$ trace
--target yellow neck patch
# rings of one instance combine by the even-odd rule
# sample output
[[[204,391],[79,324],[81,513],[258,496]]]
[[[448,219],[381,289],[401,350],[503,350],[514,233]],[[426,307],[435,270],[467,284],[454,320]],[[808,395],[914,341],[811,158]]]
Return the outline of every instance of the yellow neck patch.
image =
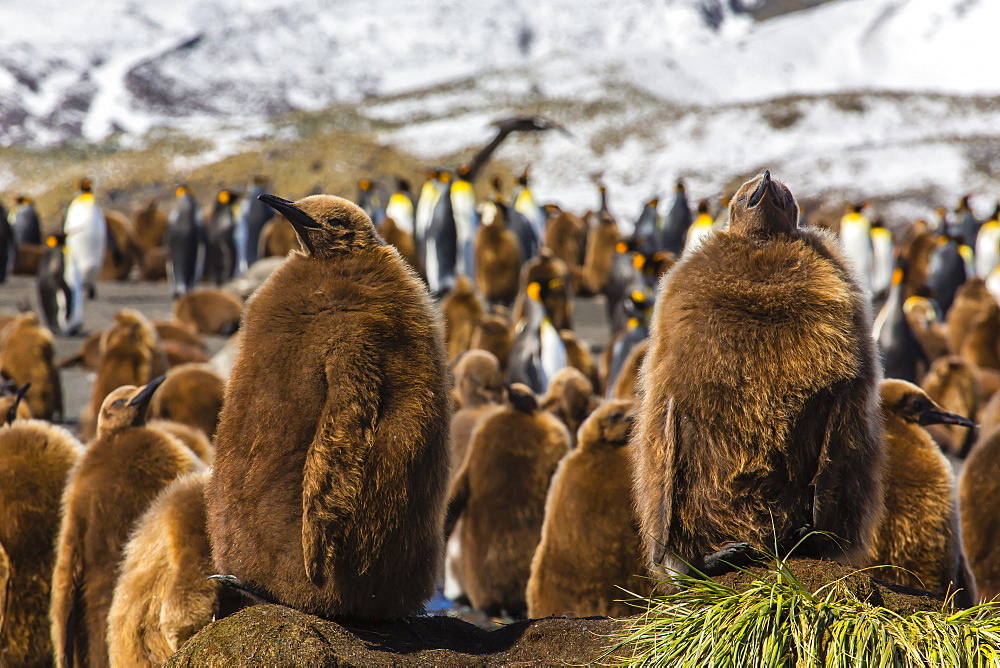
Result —
[[[897,268],[893,270],[892,279],[892,285],[898,285],[902,283],[904,279],[904,273],[901,268]]]
[[[541,285],[537,282],[533,282],[528,284],[526,291],[528,297],[536,301],[541,301]]]
[[[624,242],[618,242],[616,245],[616,252],[623,254],[628,252],[628,245]]]
[[[90,203],[94,201],[94,194],[87,192],[78,195],[77,200],[82,203]]]
[[[630,318],[627,323],[627,329],[632,330],[639,326],[639,320],[636,318]]]
[[[644,266],[646,261],[644,256],[640,253],[636,253],[633,258],[633,264],[635,268],[641,270]]]

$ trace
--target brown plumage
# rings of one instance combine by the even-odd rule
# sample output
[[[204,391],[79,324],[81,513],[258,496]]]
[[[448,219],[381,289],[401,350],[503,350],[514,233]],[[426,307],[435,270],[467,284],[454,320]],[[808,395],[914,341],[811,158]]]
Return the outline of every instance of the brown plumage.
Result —
[[[152,321],[160,338],[161,344],[168,361],[170,367],[188,363],[206,363],[210,359],[203,339],[192,327],[173,321]]]
[[[277,216],[264,226],[260,234],[258,258],[275,257],[284,257],[294,250],[301,250],[300,244],[294,228],[283,216]]]
[[[156,197],[149,197],[140,207],[133,216],[133,226],[137,243],[144,252],[163,246],[168,223],[167,215],[158,208],[158,201]]]
[[[488,302],[499,304],[509,307],[517,297],[521,264],[522,260],[520,246],[517,236],[506,227],[505,212],[501,205],[489,201],[484,207],[481,224],[475,236],[474,243],[476,283],[479,291]]]
[[[102,355],[112,345],[123,337],[128,338],[135,338],[139,344],[149,350],[151,361],[151,368],[153,376],[163,375],[167,369],[167,358],[162,347],[158,329],[141,312],[128,308],[120,310],[114,314],[111,325],[102,332],[99,349]]]
[[[565,367],[553,376],[546,394],[541,400],[541,407],[556,416],[567,428],[570,435],[571,447],[575,446],[577,432],[583,422],[601,401],[595,394],[591,381],[579,370],[573,367]]]
[[[977,276],[966,281],[957,291],[952,305],[947,314],[946,321],[948,333],[948,345],[952,354],[960,354],[964,340],[973,322],[985,312],[990,305],[997,303],[986,287],[985,281]]]
[[[835,540],[812,534],[798,553],[866,563],[882,505],[881,474],[884,459],[878,424],[878,375],[868,301],[839,253],[836,240],[823,230],[797,229],[798,207],[788,189],[765,174],[742,185],[731,203],[729,228],[708,238],[697,252],[686,255],[661,282],[647,355],[641,373],[640,408],[635,440],[637,448],[636,494],[651,561],[667,570],[687,570],[682,562],[705,568],[718,567],[717,558],[752,549],[788,550],[810,529],[834,534]]]
[[[582,266],[584,261],[587,239],[589,230],[586,222],[574,214],[557,209],[547,222],[544,238],[544,245],[552,250],[555,256],[565,262],[575,280],[582,275]]]
[[[629,354],[610,392],[610,397],[622,399],[638,397],[638,382],[640,371],[648,349],[649,340],[645,339],[635,345]]]
[[[471,281],[465,275],[459,275],[452,289],[442,302],[441,309],[444,319],[445,341],[447,355],[449,360],[455,360],[470,347],[473,333],[477,324],[484,315],[483,305],[474,291]]]
[[[1000,513],[997,506],[1000,499],[1000,429],[995,429],[982,435],[973,447],[963,466],[958,483],[962,539],[969,567],[972,572],[980,599],[988,601],[1000,596]]]
[[[56,551],[56,540],[59,529],[60,502],[69,472],[83,451],[83,446],[65,430],[40,420],[18,420],[7,426],[0,426],[0,550],[4,551],[9,561],[8,578],[0,577],[0,600],[6,595],[6,604],[0,604],[0,664],[7,666],[49,666],[53,663],[49,629],[49,596]]]
[[[96,439],[90,443],[71,474],[62,499],[62,515],[56,563],[53,574],[50,616],[54,655],[58,666],[108,666],[107,618],[117,574],[119,558],[133,524],[163,488],[180,475],[201,469],[202,465],[190,450],[174,438],[142,426],[150,394],[156,387],[155,381],[140,389],[132,386],[120,387],[108,395],[100,409]]]
[[[572,329],[572,302],[570,298],[570,276],[566,263],[555,257],[550,249],[542,248],[538,256],[524,265],[521,274],[520,290],[513,311],[513,322],[518,323],[526,316],[525,305],[526,293],[525,289],[530,283],[537,282],[541,287],[541,300],[553,325],[557,330]]]
[[[212,288],[198,288],[180,297],[174,302],[173,313],[174,320],[192,327],[198,334],[216,334],[229,335],[237,330],[242,315],[243,305],[238,298],[223,290]]]
[[[613,217],[608,212],[598,212],[596,224],[591,227],[586,246],[586,251],[583,269],[583,285],[593,294],[601,294],[608,279],[609,274],[616,252],[616,246],[621,240],[621,234]]]
[[[503,379],[498,360],[491,353],[481,350],[469,350],[460,357],[454,369],[455,387],[462,407],[452,415],[450,432],[451,454],[451,466],[453,471],[457,471],[464,460],[470,438],[473,430],[480,420],[498,407],[503,401],[504,394]]]
[[[917,220],[907,229],[900,242],[899,246],[898,257],[905,261],[907,267],[904,292],[905,297],[916,295],[923,296],[928,296],[929,290],[927,286],[929,275],[930,260],[937,247],[938,235],[931,230],[926,221],[922,220]]]
[[[926,297],[913,296],[906,299],[903,306],[905,318],[928,360],[932,362],[941,357],[947,355],[949,351],[948,336],[948,326],[940,321],[936,304]],[[948,315],[955,311],[954,303]]]
[[[632,502],[630,445],[628,438],[633,419],[634,403],[630,400],[609,400],[596,409],[580,428],[578,447],[561,461],[552,479],[547,497],[542,537],[533,557],[527,589],[528,614],[532,619],[553,615],[589,616],[628,616],[639,611],[621,600],[649,593],[650,583],[645,571],[645,552]]]
[[[10,379],[19,387],[27,383],[31,384],[25,399],[34,417],[50,421],[63,419],[62,387],[54,356],[53,337],[50,331],[41,323],[33,312],[26,312],[19,315],[3,329],[0,335],[0,374]]]
[[[499,360],[501,372],[505,372],[509,358],[512,342],[511,324],[504,315],[492,314],[483,317],[474,328],[470,343],[470,349],[480,349],[490,352]]]
[[[4,425],[4,421],[11,422],[10,418],[25,420],[32,418],[31,412],[27,402],[23,401],[24,395],[29,388],[22,387],[18,388],[13,382],[8,379],[0,379],[0,426]],[[12,408],[14,411],[13,415],[10,414]]]
[[[108,209],[103,210],[107,228],[107,244],[100,275],[101,280],[108,280],[121,281],[127,280],[137,260],[142,257],[142,252],[136,241],[129,219],[122,213]]]
[[[891,379],[881,383],[881,412],[885,430],[883,435],[887,457],[884,481],[885,512],[877,530],[871,566],[889,566],[873,569],[870,574],[880,579],[941,594],[962,586],[961,600],[968,605],[974,600],[971,578],[965,569],[954,476],[950,464],[922,426],[959,418],[941,408],[920,388],[906,381]]]
[[[150,419],[146,426],[151,429],[162,431],[175,438],[186,446],[206,465],[211,465],[214,458],[214,447],[202,429],[171,420],[159,419]]]
[[[459,518],[464,584],[472,606],[493,614],[503,611],[516,616],[526,612],[525,592],[532,556],[541,536],[545,499],[552,474],[569,447],[569,434],[564,425],[550,413],[539,409],[536,398],[526,386],[515,384],[510,389],[511,408],[502,409],[485,418],[474,431],[467,456],[451,485],[446,532],[450,534]]]
[[[974,420],[978,414],[981,401],[981,394],[977,379],[971,367],[960,357],[950,356],[941,358],[934,362],[920,384],[931,400],[943,407],[946,411]],[[958,425],[933,424],[926,429],[944,450],[954,455],[964,454],[975,439],[975,431],[965,426]]]
[[[108,618],[108,648],[111,666],[129,667],[162,665],[186,640],[210,622],[215,611],[218,583],[207,578],[214,573],[206,527],[204,488],[209,473],[201,472],[180,477],[162,491],[137,522],[124,550]]]
[[[574,332],[568,329],[559,330],[559,335],[566,349],[567,365],[580,371],[591,383],[592,388],[596,391],[600,384],[597,364],[594,360],[586,343],[579,340]]]
[[[175,421],[200,429],[210,440],[214,437],[224,397],[225,381],[206,364],[185,364],[170,369],[164,382],[152,399],[150,406],[150,417]]]
[[[402,257],[418,274],[423,275],[424,271],[420,262],[420,258],[413,235],[409,232],[398,227],[397,223],[390,217],[385,217],[378,228],[378,232],[385,242],[395,247]]]
[[[321,194],[292,203],[268,195],[266,201],[293,219],[306,252],[292,254],[248,301],[241,344],[229,381],[217,432],[214,472],[205,491],[215,568],[287,605],[315,614],[374,619],[416,614],[432,593],[443,551],[442,528],[448,473],[449,390],[438,322],[424,285],[393,248],[384,244],[361,209],[344,199]]]
[[[993,303],[987,306],[977,317],[973,319],[963,340],[959,353],[965,360],[981,369],[1000,370],[1000,305]]]

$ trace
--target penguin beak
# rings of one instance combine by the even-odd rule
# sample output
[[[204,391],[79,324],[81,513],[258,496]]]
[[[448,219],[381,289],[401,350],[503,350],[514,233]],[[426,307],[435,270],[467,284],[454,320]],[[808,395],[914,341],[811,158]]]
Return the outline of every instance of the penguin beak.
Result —
[[[766,170],[759,185],[747,202],[747,208],[752,208],[756,206],[763,197],[765,193],[770,194],[772,193],[772,185],[769,170]]]
[[[951,412],[935,409],[932,409],[921,412],[917,423],[923,426],[934,424],[949,424],[963,426],[969,428],[976,428],[976,423],[969,419]]]
[[[320,229],[321,226],[306,214],[296,207],[295,203],[270,194],[263,194],[258,196],[258,199],[283,215],[295,227],[300,231],[311,229]]]
[[[166,378],[164,374],[150,381],[142,390],[140,390],[127,405],[129,407],[138,407],[137,415],[133,423],[134,427],[145,423],[146,409],[153,394]]]
[[[23,385],[17,392],[14,403],[9,410],[6,417],[6,424],[11,424],[16,420],[18,407],[23,398],[30,387],[32,383],[28,382]]]

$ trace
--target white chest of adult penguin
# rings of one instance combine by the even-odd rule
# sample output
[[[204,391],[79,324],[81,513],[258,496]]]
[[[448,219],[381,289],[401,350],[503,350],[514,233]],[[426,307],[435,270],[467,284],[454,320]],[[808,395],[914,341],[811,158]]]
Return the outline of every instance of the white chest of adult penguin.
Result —
[[[370,219],[356,205],[338,197],[318,194],[293,203],[268,194],[260,198],[286,217],[295,229],[303,250],[292,253],[248,301],[242,320],[242,342],[230,377],[217,431],[214,470],[206,488],[208,526],[215,565],[231,598],[220,602],[224,613],[242,605],[244,592],[318,615],[362,619],[396,618],[418,613],[432,593],[443,550],[444,501],[448,476],[449,391],[441,333],[427,290],[396,250],[379,239]]]
[[[92,182],[87,178],[80,180],[79,187],[80,193],[71,201],[67,213],[63,231],[66,237],[66,245],[69,250],[71,258],[79,270],[84,288],[89,298],[96,297],[96,284],[104,258],[107,236],[107,228],[102,209],[98,204],[92,191]]]
[[[884,457],[877,414],[879,370],[875,355],[868,300],[830,236],[819,230],[797,228],[798,207],[789,189],[766,173],[742,185],[732,204],[729,230],[718,232],[671,269],[660,284],[649,348],[641,373],[642,388],[635,443],[638,451],[635,481],[637,505],[652,564],[666,571],[686,570],[685,563],[711,574],[777,545],[782,555],[805,538],[795,554],[866,563],[883,505],[881,483]]]

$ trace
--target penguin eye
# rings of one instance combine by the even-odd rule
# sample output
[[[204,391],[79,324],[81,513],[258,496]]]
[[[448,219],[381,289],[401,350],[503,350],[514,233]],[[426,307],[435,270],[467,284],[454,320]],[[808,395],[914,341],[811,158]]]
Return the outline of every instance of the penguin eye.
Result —
[[[123,398],[113,402],[111,405],[116,408],[121,408],[125,406],[126,400],[127,399]]]
[[[735,202],[739,205],[745,205],[747,200],[746,196],[744,195],[745,196],[740,196]]]

